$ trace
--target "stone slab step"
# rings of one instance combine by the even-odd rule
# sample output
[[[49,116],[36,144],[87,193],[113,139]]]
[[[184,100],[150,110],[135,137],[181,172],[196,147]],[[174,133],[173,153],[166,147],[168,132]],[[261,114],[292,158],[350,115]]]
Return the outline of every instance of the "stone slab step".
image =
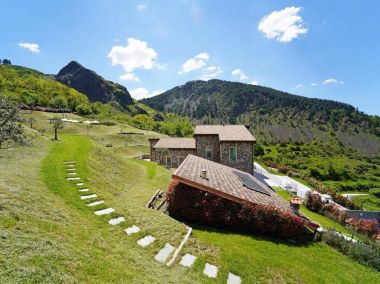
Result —
[[[154,259],[157,261],[162,263],[166,261],[168,257],[172,254],[175,249],[175,247],[168,243],[166,243],[164,247],[155,255]]]
[[[148,246],[155,241],[155,237],[148,235],[146,236],[141,239],[137,241],[137,244],[141,246],[141,247],[145,247]]]
[[[68,168],[65,170],[70,171],[76,171],[76,169],[74,168]]]
[[[194,256],[190,254],[186,253],[182,258],[179,264],[186,267],[192,267],[196,259],[196,256]]]
[[[91,194],[89,195],[84,195],[80,196],[80,199],[83,200],[95,198],[98,196],[95,194]]]
[[[127,235],[132,235],[130,234],[138,233],[141,229],[138,227],[134,225],[124,230]]]
[[[87,192],[90,190],[87,188],[83,188],[85,189],[80,189],[77,191],[82,192]]]
[[[72,168],[76,166],[73,164],[67,164],[66,167],[68,168]]]
[[[68,175],[73,176],[78,174],[75,172],[69,172]]]
[[[70,160],[68,161],[64,161],[64,164],[72,164],[77,162],[74,160]]]
[[[80,177],[69,177],[67,178],[65,179],[67,180],[80,180]]]
[[[238,276],[232,273],[229,273],[227,281],[227,284],[240,284],[241,282],[241,278]]]
[[[125,218],[123,217],[117,217],[115,218],[111,219],[107,222],[111,225],[117,225],[125,221]]]
[[[114,210],[116,209],[110,208],[105,208],[107,209],[98,210],[94,212],[95,214],[99,216],[109,214],[116,211]]]
[[[83,186],[85,184],[81,182],[82,183],[78,183],[75,185],[79,186]]]
[[[207,263],[206,262],[205,267],[203,271],[204,275],[205,275],[211,278],[216,278],[217,276],[218,271],[218,267],[214,265]]]
[[[104,200],[100,200],[98,201],[97,201],[87,204],[87,206],[92,207],[102,204],[106,203],[105,202]]]

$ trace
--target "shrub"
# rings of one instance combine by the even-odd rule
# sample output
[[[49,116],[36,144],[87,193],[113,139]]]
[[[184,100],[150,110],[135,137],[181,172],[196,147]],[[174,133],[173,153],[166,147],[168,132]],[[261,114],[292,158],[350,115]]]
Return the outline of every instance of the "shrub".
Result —
[[[251,233],[255,233],[273,236],[283,238],[293,238],[305,231],[305,221],[299,217],[291,213],[272,206],[263,205],[241,204],[218,196],[183,184],[173,180],[169,186],[166,197],[168,202],[168,212],[172,217],[190,222],[219,227],[225,229],[233,229]]]
[[[308,209],[314,212],[321,212],[322,209],[324,204],[323,203],[319,194],[314,194],[310,192],[308,192],[306,196],[305,204]]]
[[[77,112],[82,115],[87,115],[91,114],[91,108],[87,105],[81,104],[77,106],[76,109]]]
[[[335,248],[342,253],[365,265],[374,267],[375,269],[380,270],[380,246],[379,242],[368,240],[365,242],[359,242],[355,243],[346,240],[341,236],[337,234],[333,231],[327,230],[322,235],[322,241]]]

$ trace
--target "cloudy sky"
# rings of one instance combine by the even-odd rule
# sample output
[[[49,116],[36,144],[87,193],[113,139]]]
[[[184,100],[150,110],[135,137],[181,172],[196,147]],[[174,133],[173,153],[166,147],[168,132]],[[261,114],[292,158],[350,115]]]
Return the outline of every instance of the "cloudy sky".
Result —
[[[380,1],[337,1],[310,1],[256,0],[226,1],[176,0],[154,1],[91,0],[39,1],[0,0],[1,11],[0,58],[9,58],[14,64],[31,67],[46,73],[56,73],[71,60],[76,60],[106,78],[125,85],[133,96],[138,99],[155,95],[191,80],[207,80],[215,78],[262,85],[304,96],[329,99],[347,102],[370,114],[380,114],[380,32],[378,21]]]

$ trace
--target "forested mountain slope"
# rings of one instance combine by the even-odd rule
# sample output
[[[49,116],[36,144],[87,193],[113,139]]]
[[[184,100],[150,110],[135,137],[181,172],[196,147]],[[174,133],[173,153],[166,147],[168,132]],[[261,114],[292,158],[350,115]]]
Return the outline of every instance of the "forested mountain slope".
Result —
[[[192,81],[172,89],[158,96],[140,101],[159,111],[166,111],[189,117],[196,123],[240,123],[249,124],[259,141],[276,142],[292,141],[308,143],[312,141],[326,141],[332,137],[336,137],[340,143],[369,155],[377,154],[380,150],[380,117],[372,116],[360,112],[351,105],[333,101],[302,97],[265,87],[234,82],[215,80],[208,81]]]

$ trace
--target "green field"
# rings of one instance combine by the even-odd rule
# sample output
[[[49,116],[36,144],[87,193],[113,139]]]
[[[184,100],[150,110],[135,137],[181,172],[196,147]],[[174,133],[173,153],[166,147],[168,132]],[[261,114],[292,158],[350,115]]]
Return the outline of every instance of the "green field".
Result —
[[[146,161],[136,160],[134,156],[148,152],[147,138],[158,134],[146,131],[143,135],[120,135],[120,126],[95,126],[87,137],[85,126],[81,124],[71,124],[62,129],[59,142],[50,141],[51,127],[47,120],[39,120],[36,127],[47,127],[46,136],[38,137],[32,146],[19,146],[0,150],[0,278],[2,283],[195,283],[225,283],[229,271],[241,276],[244,283],[376,283],[380,281],[380,273],[359,264],[322,243],[299,243],[255,236],[248,236],[194,225],[193,233],[182,253],[189,252],[199,257],[192,269],[182,268],[177,262],[171,267],[156,262],[153,257],[166,242],[178,247],[186,231],[186,226],[164,214],[144,207],[156,189],[165,189],[169,182],[171,171]],[[107,224],[108,217],[99,217],[79,199],[80,194],[73,182],[65,181],[66,173],[63,160],[77,159],[77,172],[91,191],[117,211],[117,215],[126,216],[126,222],[118,227]],[[206,261],[220,267],[217,280],[207,278],[202,272]],[[136,241],[148,233],[158,238],[152,245],[144,249],[137,246]],[[122,230],[133,223],[143,229],[135,236],[127,236]],[[33,112],[33,116],[43,119],[52,114]],[[140,131],[129,126],[130,133]],[[103,147],[110,142],[114,147]]]

